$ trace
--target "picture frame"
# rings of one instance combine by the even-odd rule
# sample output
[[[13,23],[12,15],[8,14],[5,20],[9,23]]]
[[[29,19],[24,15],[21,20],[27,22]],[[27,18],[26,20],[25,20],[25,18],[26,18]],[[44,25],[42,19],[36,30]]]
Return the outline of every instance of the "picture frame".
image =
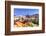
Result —
[[[36,3],[36,2],[19,2],[19,1],[5,1],[5,35],[17,35],[17,34],[34,34],[34,33],[44,33],[45,32],[45,4],[44,3]],[[32,28],[31,27],[26,27],[26,28],[21,27],[21,26],[23,26],[23,25],[21,25],[21,23],[19,22],[20,25],[21,25],[21,26],[18,25],[17,27],[15,27],[16,30],[13,30],[13,25],[15,24],[15,26],[16,26],[16,23],[18,23],[18,21],[16,22],[14,21],[16,19],[15,17],[16,17],[16,14],[18,18],[18,14],[21,15],[20,18],[21,18],[22,15],[22,13],[23,15],[28,14],[29,15],[30,13],[33,14],[33,18],[34,18],[34,14],[33,13],[39,13],[37,15],[39,14],[38,18],[39,17],[39,22],[38,23],[39,23],[39,25],[38,28],[36,27],[33,29],[33,27]],[[28,23],[30,22],[27,19]],[[29,17],[32,18],[32,16]],[[21,22],[23,22],[22,19]],[[32,13],[30,11],[32,11]],[[14,17],[13,15],[15,15]],[[18,29],[17,27],[19,27]],[[13,10],[13,9],[15,9]],[[21,11],[19,12],[19,11]],[[22,11],[24,11],[22,12]],[[36,11],[34,12],[34,11]],[[38,12],[38,11],[40,11]],[[26,24],[28,26],[27,24]],[[27,12],[28,11],[28,12]],[[17,12],[18,12],[18,13]],[[26,13],[25,12],[26,12]],[[24,14],[23,13],[24,13]],[[36,16],[36,15],[35,15]],[[24,17],[24,16],[23,16]],[[26,17],[27,18],[27,17]],[[14,19],[15,18],[15,19]],[[20,20],[19,20],[20,21]],[[36,21],[36,20],[35,20]],[[25,21],[24,22],[25,22]],[[14,22],[15,22],[15,23]],[[27,22],[26,22],[27,23]],[[25,23],[24,23],[25,24]],[[36,24],[36,23],[35,23]],[[25,27],[25,26],[24,26]],[[39,27],[40,26],[40,27]],[[21,28],[20,28],[21,27]],[[17,28],[17,29],[16,29]],[[20,28],[20,29],[19,28]]]

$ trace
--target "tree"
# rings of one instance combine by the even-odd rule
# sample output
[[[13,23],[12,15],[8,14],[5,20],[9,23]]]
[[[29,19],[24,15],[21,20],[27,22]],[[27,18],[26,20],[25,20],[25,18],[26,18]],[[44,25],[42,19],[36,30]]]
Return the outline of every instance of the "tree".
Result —
[[[30,18],[30,15],[26,15],[27,18]]]

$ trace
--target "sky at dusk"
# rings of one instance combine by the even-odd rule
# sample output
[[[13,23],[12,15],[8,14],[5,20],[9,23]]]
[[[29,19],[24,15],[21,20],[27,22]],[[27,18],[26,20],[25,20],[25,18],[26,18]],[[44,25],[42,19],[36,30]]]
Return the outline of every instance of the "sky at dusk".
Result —
[[[21,16],[28,15],[39,14],[39,9],[30,9],[26,8],[28,9],[22,8],[14,8],[14,17],[16,15],[17,16]]]

